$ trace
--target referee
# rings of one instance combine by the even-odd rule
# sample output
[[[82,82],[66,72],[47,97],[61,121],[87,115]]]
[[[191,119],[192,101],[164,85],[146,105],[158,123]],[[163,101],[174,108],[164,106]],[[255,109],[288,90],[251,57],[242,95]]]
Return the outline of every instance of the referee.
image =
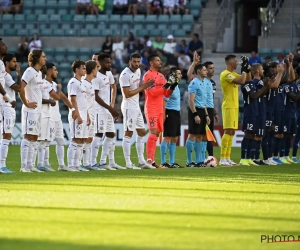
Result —
[[[165,115],[164,128],[163,139],[160,148],[161,160],[161,164],[166,167],[171,168],[184,168],[175,162],[176,145],[178,138],[181,134],[181,127],[180,104],[180,91],[178,86],[176,86],[173,91],[172,95],[169,98],[165,98]],[[175,67],[170,69],[169,75],[176,74],[177,76],[177,84],[181,80],[182,74],[179,68]],[[168,164],[166,161],[166,152],[168,148],[170,160]]]

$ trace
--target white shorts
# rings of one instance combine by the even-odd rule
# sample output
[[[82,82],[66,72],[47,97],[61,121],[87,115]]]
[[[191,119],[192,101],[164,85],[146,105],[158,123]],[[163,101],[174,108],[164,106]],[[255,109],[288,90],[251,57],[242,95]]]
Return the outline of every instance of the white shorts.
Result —
[[[22,134],[24,135],[26,134],[31,135],[35,135],[39,136],[41,127],[41,113],[37,113],[29,112],[22,110]]]
[[[77,120],[73,120],[72,117],[70,120],[69,118],[70,134],[71,138],[77,138],[81,139],[88,138],[87,121],[85,120],[84,119],[82,124],[78,124]]]
[[[64,138],[64,134],[62,121],[61,120],[59,121],[50,121],[51,125],[50,133],[51,141],[52,141],[57,138]],[[53,127],[53,131],[52,129]]]
[[[91,116],[90,119],[91,121],[89,126],[87,126],[88,134],[88,138],[94,137],[95,131],[95,121]]]
[[[176,1],[174,0],[164,0],[164,7],[170,8],[174,8],[174,7],[176,3]]]
[[[54,122],[51,123],[50,118],[51,117],[43,117],[45,118],[41,118],[41,126],[40,133],[38,139],[38,140],[43,141],[51,141],[51,132],[53,135],[54,129]]]
[[[95,125],[95,133],[100,133],[113,132],[114,134],[115,130],[114,119],[110,113],[109,114],[105,113],[98,113],[96,114]]]
[[[2,122],[3,128],[2,133],[12,134],[13,130],[15,125],[16,113],[15,109],[10,106],[5,107],[4,105],[3,110],[3,124]]]
[[[145,128],[143,116],[141,112],[141,110],[135,109],[122,109],[123,119],[124,131],[133,131],[137,129],[143,129]]]

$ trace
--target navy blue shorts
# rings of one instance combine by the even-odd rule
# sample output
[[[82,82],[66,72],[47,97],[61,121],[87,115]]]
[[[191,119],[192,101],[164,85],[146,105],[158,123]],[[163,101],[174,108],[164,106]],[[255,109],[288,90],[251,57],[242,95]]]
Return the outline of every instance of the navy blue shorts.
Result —
[[[266,128],[271,128],[272,124],[274,120],[274,116],[273,113],[267,111],[266,114],[266,125],[265,123]]]
[[[275,134],[283,134],[284,130],[284,118],[283,116],[284,112],[280,111],[282,112],[278,112],[274,113],[274,123],[273,121],[274,126],[274,130]]]
[[[257,124],[256,135],[261,137],[265,134],[266,124],[266,115],[260,115],[256,118],[258,118],[257,120]]]
[[[296,132],[296,119],[294,118],[284,118],[284,134],[290,134],[294,135]]]
[[[256,133],[257,129],[257,117],[255,116],[244,116],[243,121],[243,128],[242,128],[244,132],[246,131]]]

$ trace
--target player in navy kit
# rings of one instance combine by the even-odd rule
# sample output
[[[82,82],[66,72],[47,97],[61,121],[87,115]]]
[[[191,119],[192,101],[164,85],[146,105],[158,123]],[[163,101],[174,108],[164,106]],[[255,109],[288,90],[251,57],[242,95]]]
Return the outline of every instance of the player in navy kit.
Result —
[[[300,163],[300,159],[299,161],[297,158],[298,145],[300,141],[300,100],[298,100],[296,106],[296,127],[296,133],[293,144],[292,160],[295,162]],[[297,76],[296,85],[298,93],[300,93],[300,66],[298,66],[295,70]]]
[[[255,151],[257,143],[255,135],[257,131],[258,127],[258,114],[259,116],[258,107],[258,98],[263,95],[266,91],[268,87],[264,86],[258,90],[256,86],[256,81],[250,81],[245,84],[242,88],[242,92],[244,100],[243,119],[243,125],[244,137],[242,141],[241,148],[241,156],[240,165],[248,166],[251,165],[258,165],[252,160],[255,156]],[[259,69],[263,72],[263,69],[261,69],[257,66],[256,66],[251,69],[253,70]]]

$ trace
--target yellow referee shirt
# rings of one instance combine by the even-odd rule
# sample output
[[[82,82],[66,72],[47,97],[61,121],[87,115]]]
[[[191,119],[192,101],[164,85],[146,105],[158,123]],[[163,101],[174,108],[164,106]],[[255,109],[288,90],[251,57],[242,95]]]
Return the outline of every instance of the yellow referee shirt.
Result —
[[[231,72],[227,70],[224,70],[220,75],[220,82],[223,95],[224,96],[222,104],[222,108],[239,108],[239,101],[238,88],[238,84],[232,83],[233,79],[240,77],[240,76],[242,76],[235,72]]]

